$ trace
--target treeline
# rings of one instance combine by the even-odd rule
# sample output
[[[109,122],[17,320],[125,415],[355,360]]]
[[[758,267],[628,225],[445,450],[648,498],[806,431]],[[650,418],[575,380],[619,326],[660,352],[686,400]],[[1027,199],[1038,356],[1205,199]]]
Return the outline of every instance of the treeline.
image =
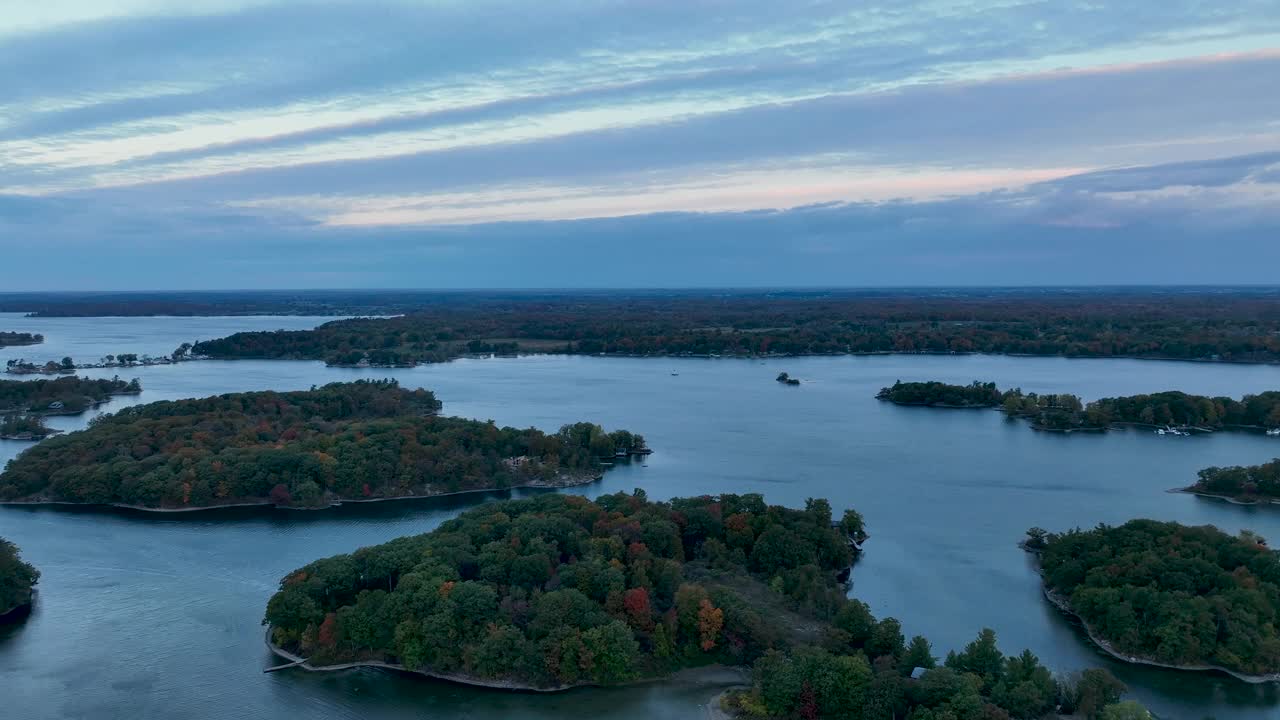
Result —
[[[23,332],[18,332],[0,331],[0,348],[11,346],[21,346],[25,345],[40,344],[45,340],[43,334],[35,334]]]
[[[636,297],[602,295],[554,296],[544,299],[484,298],[430,305],[400,317],[334,321],[312,330],[241,333],[195,344],[194,353],[221,358],[275,358],[318,359],[337,364],[406,364],[443,361],[476,352],[555,352],[660,356],[703,355],[741,356],[911,352],[956,353],[999,353],[1085,357],[1129,357],[1237,361],[1280,361],[1280,305],[1272,296],[1100,294],[977,296],[924,296],[887,293],[882,295],[756,295]]]
[[[441,405],[430,391],[401,389],[394,381],[359,381],[298,392],[251,392],[133,406],[93,420],[87,429],[52,438],[13,458],[0,476],[0,499],[135,505],[152,508],[191,508],[250,502],[307,507],[325,506],[337,500],[407,497],[528,484],[559,485],[588,480],[602,470],[598,458],[645,449],[643,437],[624,431],[609,433],[590,423],[570,424],[551,436],[535,429],[500,428],[492,423],[434,416]]]
[[[936,406],[958,408],[994,407],[1003,402],[1003,394],[996,387],[995,383],[975,381],[969,385],[953,385],[935,381],[927,382],[906,382],[896,381],[892,387],[881,388],[876,398],[903,405]]]
[[[40,576],[39,571],[28,563],[22,561],[19,550],[13,543],[0,537],[0,617],[8,614],[17,609],[30,604],[33,588]]]
[[[1226,397],[1207,397],[1175,391],[1100,399],[1084,404],[1077,396],[1066,394],[1051,395],[1023,394],[1019,388],[1005,394],[1002,405],[1006,412],[1031,419],[1039,425],[1052,429],[1082,428],[1089,429],[1103,429],[1115,424],[1170,425],[1212,430],[1235,427],[1280,427],[1280,392],[1271,391],[1245,396],[1239,400]]]
[[[1033,527],[1026,546],[1039,553],[1045,587],[1085,621],[1092,632],[1119,653],[1177,666],[1212,665],[1247,674],[1262,675],[1280,672],[1280,631],[1276,628],[1280,606],[1280,559],[1262,540],[1247,532],[1235,538],[1211,526],[1190,527],[1171,522],[1134,520],[1117,527],[1101,525],[1092,530],[1050,534]]]
[[[105,402],[114,395],[139,393],[142,389],[137,379],[125,382],[117,377],[110,379],[100,379],[69,376],[53,379],[41,379],[26,381],[0,380],[0,414],[19,413],[78,413]]]
[[[1199,471],[1197,482],[1186,490],[1193,492],[1225,496],[1246,501],[1280,499],[1280,457],[1267,463],[1251,466],[1209,467]]]

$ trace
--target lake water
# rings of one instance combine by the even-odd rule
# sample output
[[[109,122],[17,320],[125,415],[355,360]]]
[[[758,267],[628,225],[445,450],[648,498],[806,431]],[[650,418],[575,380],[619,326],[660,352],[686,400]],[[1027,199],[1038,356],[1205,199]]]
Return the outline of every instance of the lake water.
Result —
[[[1016,544],[1030,525],[1056,530],[1143,517],[1250,530],[1280,540],[1280,509],[1239,507],[1164,490],[1188,484],[1201,466],[1258,463],[1280,455],[1280,440],[1248,433],[1177,439],[1139,431],[1065,435],[1038,433],[995,412],[902,408],[873,400],[875,390],[896,380],[997,381],[1001,386],[1095,397],[1170,389],[1231,396],[1280,388],[1280,367],[1044,358],[901,356],[796,358],[771,360],[639,359],[550,356],[460,361],[402,370],[335,369],[314,362],[214,361],[136,369],[145,393],[103,406],[108,413],[126,404],[254,389],[301,389],[324,382],[386,376],[437,392],[447,413],[550,430],[579,419],[642,432],[657,451],[644,462],[621,467],[579,493],[593,495],[642,487],[654,498],[725,492],[761,492],[769,502],[800,505],[806,497],[828,497],[836,511],[854,506],[865,514],[872,538],[853,574],[852,594],[933,641],[936,655],[961,646],[985,626],[995,629],[1006,653],[1029,647],[1057,672],[1104,664],[1132,687],[1132,695],[1166,718],[1280,718],[1280,694],[1274,686],[1251,686],[1226,678],[1129,667],[1098,654],[1040,595],[1038,578]],[[36,610],[27,623],[0,631],[0,690],[6,718],[421,718],[702,717],[715,688],[686,682],[548,696],[495,693],[373,671],[317,675],[295,671],[261,674],[272,660],[262,643],[261,613],[280,576],[314,559],[422,531],[493,495],[348,507],[322,512],[231,510],[183,516],[0,507],[0,534],[17,542],[43,573]],[[307,327],[317,318],[2,319],[3,329],[41,331],[84,358],[124,351],[162,353],[180,343],[249,328]],[[0,350],[0,357],[59,358],[37,346]],[[0,463],[30,445],[0,441]],[[805,383],[786,388],[772,379],[784,369]],[[51,419],[64,430],[84,426],[86,417]]]

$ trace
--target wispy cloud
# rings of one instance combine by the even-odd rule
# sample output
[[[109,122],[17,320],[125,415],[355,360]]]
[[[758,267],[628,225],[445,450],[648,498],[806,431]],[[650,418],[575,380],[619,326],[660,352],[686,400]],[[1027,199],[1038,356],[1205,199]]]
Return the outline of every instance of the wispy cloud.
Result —
[[[89,248],[109,237],[115,254],[219,250],[227,257],[314,242],[316,263],[347,254],[343,238],[379,236],[381,253],[426,252],[433,262],[501,269],[485,248],[516,231],[547,239],[560,232],[580,243],[652,232],[671,223],[698,229],[698,253],[722,246],[706,234],[717,228],[760,240],[744,251],[769,252],[765,232],[797,239],[793,224],[849,223],[847,233],[795,240],[801,250],[847,251],[846,239],[893,219],[900,243],[922,243],[915,259],[949,257],[965,244],[937,222],[954,210],[961,225],[1037,228],[1036,249],[1004,248],[1010,257],[1042,257],[1054,233],[1133,229],[1172,213],[1198,224],[1268,222],[1277,171],[1264,153],[1280,150],[1280,11],[1275,0],[1059,3],[1018,0],[926,0],[871,6],[834,1],[516,0],[321,2],[274,0],[194,0],[179,6],[160,0],[44,0],[7,9],[0,40],[0,219],[0,229],[43,236]],[[763,279],[775,266],[769,257],[736,257],[737,283]]]

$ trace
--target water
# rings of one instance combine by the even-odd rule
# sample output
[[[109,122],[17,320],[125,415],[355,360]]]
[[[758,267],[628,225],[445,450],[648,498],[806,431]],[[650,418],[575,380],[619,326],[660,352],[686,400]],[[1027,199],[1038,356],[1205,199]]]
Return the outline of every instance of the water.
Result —
[[[1207,438],[1171,438],[1138,431],[1065,435],[1038,433],[995,412],[902,408],[873,400],[875,390],[898,379],[985,380],[1042,392],[1075,392],[1087,398],[1171,389],[1236,396],[1280,387],[1280,367],[1043,358],[901,356],[736,360],[556,357],[472,360],[400,370],[337,369],[310,362],[204,362],[136,369],[145,389],[141,398],[116,398],[104,411],[139,402],[263,388],[300,389],[330,381],[389,376],[436,391],[451,414],[548,429],[583,418],[644,433],[657,452],[644,463],[621,467],[580,492],[590,495],[642,487],[654,498],[721,492],[762,492],[770,502],[800,505],[806,497],[828,497],[836,509],[853,506],[864,512],[873,538],[853,575],[853,594],[932,640],[937,655],[968,642],[983,625],[996,629],[1006,653],[1029,647],[1056,671],[1104,664],[1131,686],[1134,696],[1166,718],[1280,718],[1280,693],[1224,678],[1129,667],[1100,655],[1040,596],[1038,579],[1015,544],[1032,524],[1055,530],[1147,517],[1257,531],[1280,540],[1280,509],[1241,507],[1163,491],[1189,483],[1204,465],[1257,463],[1280,455],[1280,440],[1230,432]],[[371,671],[316,675],[293,671],[262,675],[271,659],[262,644],[261,613],[280,576],[313,559],[425,530],[493,495],[352,507],[317,513],[236,509],[183,517],[0,507],[0,534],[17,541],[44,573],[36,612],[24,625],[0,632],[0,685],[12,718],[420,718],[701,717],[716,687],[687,683],[544,696],[500,694]],[[85,346],[85,357],[134,348],[129,332],[160,348],[241,328],[307,325],[301,318],[141,318],[112,329],[108,347],[79,339],[101,330],[102,319],[56,319],[60,334]],[[772,380],[783,369],[805,383],[787,388]],[[29,445],[0,441],[0,462]],[[86,417],[51,419],[65,430],[83,426]]]

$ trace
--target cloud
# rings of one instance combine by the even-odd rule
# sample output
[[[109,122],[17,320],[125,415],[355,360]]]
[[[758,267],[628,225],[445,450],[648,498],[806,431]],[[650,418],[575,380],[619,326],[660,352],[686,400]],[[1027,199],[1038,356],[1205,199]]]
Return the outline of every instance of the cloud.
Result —
[[[80,213],[66,215],[63,199],[0,197],[0,232],[41,242],[18,243],[0,274],[0,282],[13,289],[39,289],[45,282],[29,273],[29,263],[73,249],[79,262],[59,267],[59,278],[81,287],[99,289],[173,285],[155,279],[181,277],[194,287],[622,287],[691,286],[1168,283],[1268,283],[1280,254],[1272,239],[1280,228],[1280,184],[1258,183],[1251,170],[1273,163],[1274,153],[1198,163],[1202,184],[1188,184],[1186,163],[1128,169],[1148,180],[1143,191],[1118,190],[1101,174],[1086,174],[1004,190],[923,201],[829,203],[786,210],[706,213],[672,212],[558,221],[526,221],[428,227],[318,227],[297,216],[263,211],[232,213],[195,209],[125,215],[122,208],[79,201]],[[1223,202],[1221,178],[1230,172],[1244,178],[1241,183],[1265,190],[1250,203]],[[1184,189],[1180,195],[1143,194],[1172,183]]]
[[[83,271],[57,264],[59,282],[78,287],[148,286],[196,265],[209,285],[441,285],[904,284],[958,281],[1179,280],[1201,272],[1223,281],[1260,273],[1272,251],[1280,172],[1280,19],[1274,0],[1054,3],[1033,0],[917,0],[884,6],[825,0],[602,0],[478,0],[400,1],[194,0],[179,7],[161,0],[47,0],[8,10],[0,40],[0,239],[12,264],[0,269],[3,284],[44,283],[58,249],[74,249]],[[1206,248],[1240,251],[1215,260]]]

